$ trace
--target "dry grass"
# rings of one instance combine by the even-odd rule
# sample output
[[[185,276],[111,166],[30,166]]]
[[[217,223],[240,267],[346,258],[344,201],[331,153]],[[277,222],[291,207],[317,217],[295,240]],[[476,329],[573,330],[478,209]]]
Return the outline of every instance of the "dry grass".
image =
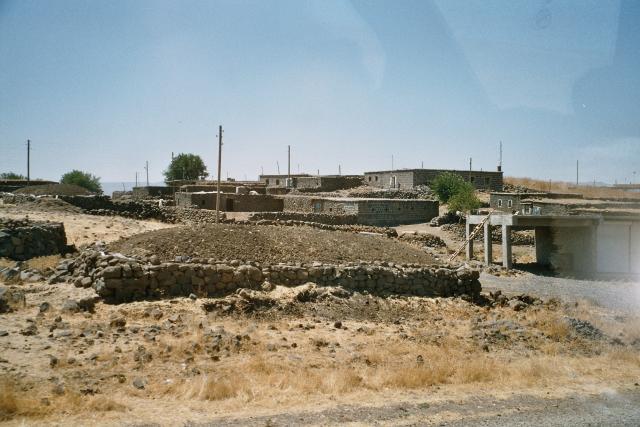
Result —
[[[516,185],[543,192],[571,193],[582,194],[585,198],[624,199],[640,199],[640,193],[636,193],[623,190],[604,187],[570,184],[565,182],[553,181],[544,181],[525,177],[521,178],[511,177],[505,177],[504,182],[506,184]]]
[[[49,268],[55,269],[58,264],[62,258],[60,255],[52,255],[48,256],[45,256],[33,258],[27,261],[26,264],[28,268],[35,269],[41,271],[43,271]]]

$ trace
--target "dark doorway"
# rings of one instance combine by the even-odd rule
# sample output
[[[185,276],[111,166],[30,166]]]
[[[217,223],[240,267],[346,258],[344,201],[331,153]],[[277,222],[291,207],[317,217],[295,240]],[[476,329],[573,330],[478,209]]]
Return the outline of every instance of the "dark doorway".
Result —
[[[229,212],[234,211],[234,200],[232,199],[226,199],[226,208],[225,210]]]

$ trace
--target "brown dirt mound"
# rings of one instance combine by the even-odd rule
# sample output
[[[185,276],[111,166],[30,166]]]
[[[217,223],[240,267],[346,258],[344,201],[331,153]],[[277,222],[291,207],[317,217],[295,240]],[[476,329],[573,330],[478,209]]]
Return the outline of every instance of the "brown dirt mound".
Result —
[[[431,264],[433,260],[430,255],[419,249],[408,244],[381,237],[346,232],[321,230],[308,227],[291,227],[211,224],[205,226],[191,227],[185,226],[142,233],[110,244],[110,250],[134,256],[158,255],[162,260],[172,260],[177,256],[188,256],[202,258],[247,260],[267,263],[290,262],[311,262],[316,261],[336,263],[354,261],[383,261],[401,263]]]
[[[86,189],[77,185],[71,184],[49,184],[45,185],[38,185],[25,187],[15,191],[16,194],[48,195],[66,195],[70,196],[77,195],[91,195],[92,193]]]

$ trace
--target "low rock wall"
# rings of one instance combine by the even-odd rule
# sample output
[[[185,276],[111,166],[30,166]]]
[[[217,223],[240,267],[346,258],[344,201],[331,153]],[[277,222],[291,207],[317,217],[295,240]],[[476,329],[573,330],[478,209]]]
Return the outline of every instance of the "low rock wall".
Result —
[[[62,223],[46,222],[35,222],[27,220],[16,220],[0,219],[0,257],[4,257],[16,260],[25,260],[36,257],[45,256],[63,253],[67,250],[67,244],[64,226]]]
[[[250,219],[254,221],[264,220],[285,221],[296,221],[311,222],[332,225],[353,225],[358,223],[358,219],[357,215],[336,215],[319,213],[301,212],[257,212],[250,215]]]
[[[339,286],[353,290],[383,295],[397,294],[436,297],[443,297],[467,295],[472,299],[480,295],[479,272],[463,267],[446,267],[411,265],[400,265],[383,262],[371,263],[353,263],[337,265],[319,263],[307,264],[285,264],[267,265],[250,262],[243,263],[239,261],[221,262],[212,260],[194,259],[189,262],[170,262],[160,263],[154,255],[147,260],[128,258],[118,254],[111,254],[96,250],[88,250],[72,261],[66,260],[61,263],[52,281],[72,278],[77,286],[92,286],[100,296],[109,301],[118,302],[179,296],[186,296],[192,293],[202,296],[219,296],[231,293],[240,288],[258,289],[266,282],[276,285],[295,286],[311,282],[321,286]]]

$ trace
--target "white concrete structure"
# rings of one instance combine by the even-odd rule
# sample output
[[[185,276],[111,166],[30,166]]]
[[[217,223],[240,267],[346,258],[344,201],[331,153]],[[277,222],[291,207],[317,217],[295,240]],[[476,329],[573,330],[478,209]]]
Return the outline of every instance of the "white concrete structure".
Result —
[[[502,264],[509,269],[512,265],[512,257],[510,235],[511,229],[535,229],[536,257],[539,264],[550,266],[559,272],[585,273],[603,275],[640,275],[640,216],[613,216],[601,215],[579,216],[546,216],[493,213],[489,221],[485,222],[485,263],[490,264],[492,260],[492,252],[490,226],[502,226]],[[473,230],[475,225],[481,223],[485,216],[481,215],[470,215],[467,219],[467,237]],[[473,258],[473,241],[467,244],[467,259]]]

